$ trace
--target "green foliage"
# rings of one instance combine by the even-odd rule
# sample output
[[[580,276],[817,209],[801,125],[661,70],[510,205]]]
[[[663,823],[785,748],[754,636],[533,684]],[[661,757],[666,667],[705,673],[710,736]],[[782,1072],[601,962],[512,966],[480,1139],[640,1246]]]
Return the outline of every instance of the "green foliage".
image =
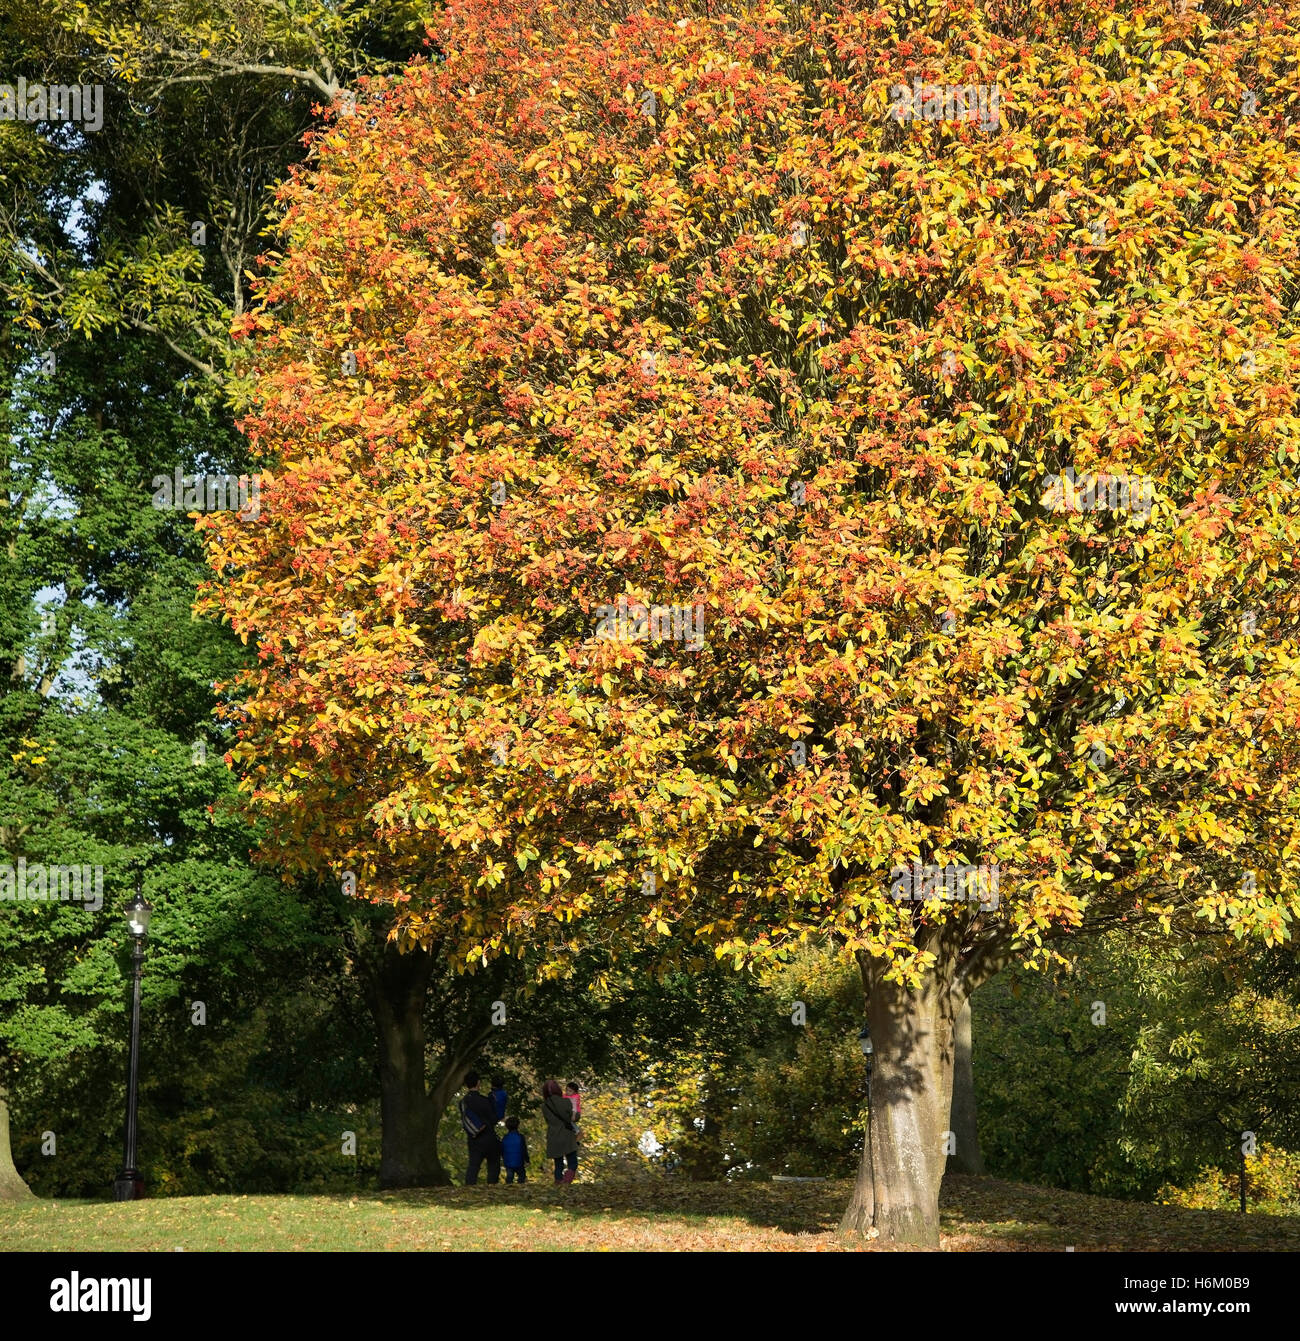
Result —
[[[1235,1178],[1243,1131],[1286,1151],[1300,1147],[1296,1116],[1300,1085],[1300,977],[1290,950],[1253,950],[1213,936],[1159,945],[1110,936],[1080,945],[1073,972],[1036,973],[1016,968],[984,987],[973,999],[974,1061],[982,1146],[991,1172],[1049,1185],[1143,1200],[1156,1196],[1163,1183],[1190,1184],[1207,1165]],[[1094,1024],[1098,1003],[1105,1006],[1105,1024]]]
[[[0,468],[0,859],[101,865],[106,906],[97,913],[69,904],[0,904],[0,1095],[10,1090],[17,1158],[41,1192],[101,1194],[117,1164],[123,1107],[129,970],[120,907],[141,867],[155,912],[143,986],[141,1167],[155,1187],[192,1192],[216,1187],[322,1185],[339,1176],[341,1129],[358,1131],[362,1172],[376,1160],[372,1041],[356,983],[346,977],[345,920],[325,890],[307,905],[301,891],[258,875],[248,862],[249,833],[231,808],[223,731],[212,719],[214,681],[231,676],[246,654],[228,633],[191,619],[197,549],[190,518],[151,507],[152,477],[175,470],[240,473],[245,451],[218,399],[231,317],[242,311],[244,282],[272,203],[267,190],[300,154],[316,95],[297,78],[255,69],[278,41],[291,57],[308,50],[346,79],[418,45],[407,4],[221,8],[162,2],[123,12],[120,5],[6,9],[0,40],[3,66],[34,81],[105,84],[103,130],[18,121],[0,122],[0,293],[0,419],[9,442]],[[58,1155],[39,1154],[43,1130],[56,1132]],[[187,65],[171,54],[211,35]],[[191,1023],[192,1002],[206,1003],[208,1023]]]
[[[735,973],[713,962],[660,976],[625,964],[622,970],[637,986],[626,992],[627,978],[612,975],[626,993],[613,1001],[606,1017],[612,1040],[607,1069],[599,1073],[590,1108],[584,1099],[584,1120],[603,1168],[639,1174],[648,1166],[694,1180],[786,1174],[797,1176],[837,1176],[849,1173],[856,1159],[865,1093],[865,1069],[857,1037],[862,1024],[859,982],[833,955],[806,951],[765,977]],[[657,1148],[649,1155],[638,1150],[638,1142],[648,1132]]]
[[[982,1151],[991,1174],[1056,1187],[1116,1195],[1139,1196],[1153,1191],[1126,1162],[1120,1147],[1120,1107],[1124,1093],[1125,1071],[1138,1029],[1136,992],[1106,960],[1095,963],[1085,947],[1086,968],[1074,977],[1013,967],[978,991],[972,999],[973,1060]],[[1091,1025],[1091,1002],[1099,998],[1107,1003],[1107,1027]]]
[[[771,975],[764,1005],[765,1040],[743,1057],[732,1079],[736,1104],[724,1123],[730,1167],[752,1174],[786,1174],[792,1176],[849,1176],[857,1166],[866,1114],[866,1068],[857,1036],[862,1024],[861,987],[857,975],[829,954],[804,952],[783,970]],[[792,1003],[803,1003],[808,1021],[803,1027],[791,1024]]]
[[[379,1149],[378,1105],[368,1098],[374,1087],[366,1060],[368,1038],[348,1031],[322,1001],[303,994],[241,1015],[233,1022],[194,1026],[184,1002],[145,1015],[140,1103],[141,1167],[150,1195],[340,1190],[373,1184]],[[15,1157],[33,1191],[43,1196],[103,1197],[120,1157],[125,1049],[103,1047],[79,1054],[46,1071],[24,1088],[20,1131],[15,1131]],[[57,1155],[43,1155],[41,1136],[47,1130],[57,1135]],[[357,1156],[342,1154],[343,1132],[356,1132]],[[304,1055],[313,1042],[320,1051]]]
[[[1266,1214],[1300,1216],[1300,1153],[1288,1152],[1266,1144],[1261,1146],[1257,1155],[1246,1160],[1247,1211]],[[1227,1174],[1218,1167],[1208,1167],[1186,1188],[1167,1185],[1158,1192],[1160,1202],[1194,1209],[1239,1210],[1241,1173]]]

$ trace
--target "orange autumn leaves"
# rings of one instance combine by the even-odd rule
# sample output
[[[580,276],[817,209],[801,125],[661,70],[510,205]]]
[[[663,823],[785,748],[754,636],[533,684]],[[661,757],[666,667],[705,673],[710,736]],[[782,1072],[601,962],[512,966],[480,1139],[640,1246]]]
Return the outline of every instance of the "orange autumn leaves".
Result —
[[[1215,919],[1238,933],[1283,939],[1296,904],[1296,342],[1297,174],[1295,5],[1225,30],[1124,5],[1048,6],[1024,34],[980,4],[813,9],[760,4],[709,17],[683,5],[624,7],[453,3],[433,31],[437,56],[368,89],[316,136],[311,164],[282,189],[285,221],[259,305],[243,322],[251,400],[243,428],[270,470],[258,524],[204,520],[215,576],[204,602],[259,648],[259,666],[238,685],[239,766],[270,857],[293,869],[356,873],[359,894],[399,901],[402,933],[471,957],[545,943],[559,962],[581,935],[706,944],[741,961],[828,932],[914,976],[925,960],[923,928],[949,919],[1033,953],[1048,930],[1090,918]],[[997,863],[999,906],[890,899],[890,869],[914,860],[936,867]],[[891,88],[997,85],[1000,122],[890,118]],[[1105,491],[1050,493],[1063,475],[1131,481],[1150,508],[1118,507]],[[704,623],[698,649],[653,612],[699,609]],[[617,636],[596,636],[612,610],[631,611]]]

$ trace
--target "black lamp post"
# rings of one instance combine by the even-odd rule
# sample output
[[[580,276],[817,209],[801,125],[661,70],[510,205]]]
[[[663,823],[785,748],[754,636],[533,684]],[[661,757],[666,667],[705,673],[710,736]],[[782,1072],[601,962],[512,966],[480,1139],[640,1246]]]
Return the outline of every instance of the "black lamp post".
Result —
[[[860,1047],[865,1059],[868,1084],[869,1089],[873,1066],[873,1054],[874,1050],[869,1023],[865,1023],[859,1034],[858,1039]]]
[[[137,1169],[137,1115],[142,969],[144,958],[144,946],[152,909],[137,886],[136,896],[126,910],[128,928],[133,939],[133,988],[128,1085],[123,1167],[114,1183],[114,1200],[119,1201],[139,1199],[143,1194],[143,1180]]]

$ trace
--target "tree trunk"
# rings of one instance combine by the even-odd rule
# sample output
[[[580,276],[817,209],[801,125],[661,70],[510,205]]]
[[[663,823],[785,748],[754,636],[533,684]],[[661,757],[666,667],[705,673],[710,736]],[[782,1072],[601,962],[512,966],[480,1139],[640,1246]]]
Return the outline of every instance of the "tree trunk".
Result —
[[[439,1162],[437,1151],[437,1135],[443,1115],[454,1099],[463,1082],[466,1071],[491,1031],[491,1025],[464,1030],[444,1048],[443,1058],[430,1090],[430,1102],[434,1132],[434,1161],[439,1171],[440,1181],[449,1183],[457,1181],[447,1174]],[[462,1144],[459,1150],[463,1158],[466,1153]]]
[[[7,1100],[7,1091],[0,1087],[0,1201],[18,1201],[34,1199],[34,1195],[13,1164],[10,1136],[9,1110]]]
[[[381,1097],[381,1143],[380,1186],[386,1188],[444,1185],[450,1181],[438,1158],[435,1108],[426,1087],[426,1045],[424,1013],[427,992],[434,965],[433,956],[424,950],[399,953],[395,944],[385,943],[376,965],[363,972],[378,1038]]]
[[[871,1156],[871,1103],[869,1094],[868,1099],[868,1122],[858,1174],[851,1200],[839,1227],[842,1234],[871,1235],[874,1225],[874,1189]]]
[[[502,970],[482,981],[483,1010],[455,1011],[453,1002],[430,997],[430,989],[446,991],[445,975],[439,974],[441,947],[400,953],[388,937],[390,918],[363,914],[348,919],[347,941],[350,948],[350,971],[356,975],[375,1026],[381,1094],[381,1149],[380,1182],[383,1187],[441,1186],[454,1182],[438,1155],[438,1129],[443,1116],[463,1081],[463,1076],[493,1029],[487,1004],[502,991]],[[429,1055],[431,1045],[438,1061],[430,1078]],[[455,1015],[469,1015],[456,1023]]]
[[[985,1169],[979,1144],[976,1101],[972,1062],[971,1003],[967,998],[956,1017],[954,1031],[954,1046],[955,1060],[952,1103],[949,1127],[955,1139],[955,1149],[948,1159],[947,1172],[976,1175],[984,1175]]]
[[[859,1232],[868,1206],[881,1246],[939,1247],[938,1197],[945,1163],[944,1138],[951,1108],[954,1060],[954,1023],[962,1000],[955,987],[955,965],[942,956],[915,991],[883,980],[879,965],[864,953],[858,954],[867,993],[867,1014],[875,1050],[866,1146],[854,1197],[841,1228]]]
[[[444,1065],[430,1092],[431,1120],[434,1132],[433,1160],[437,1170],[439,1184],[448,1184],[457,1181],[445,1169],[441,1163],[437,1147],[437,1141],[443,1115],[454,1099],[461,1085],[464,1073],[468,1067],[470,1058],[458,1059]],[[460,1147],[460,1154],[465,1155],[463,1142]]]

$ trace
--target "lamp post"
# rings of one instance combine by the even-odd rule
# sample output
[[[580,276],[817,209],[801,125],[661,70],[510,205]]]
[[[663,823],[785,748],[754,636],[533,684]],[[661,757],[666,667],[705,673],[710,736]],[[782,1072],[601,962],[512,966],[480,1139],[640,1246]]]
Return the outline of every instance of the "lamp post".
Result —
[[[137,1153],[137,1116],[142,970],[144,958],[144,946],[152,910],[137,884],[136,896],[126,910],[127,924],[133,940],[133,990],[127,1101],[123,1167],[114,1183],[114,1201],[139,1199],[143,1194],[143,1180],[136,1167]]]
[[[865,1059],[869,1095],[871,1077],[873,1068],[873,1054],[874,1050],[869,1023],[865,1023],[859,1034],[858,1039],[860,1047]]]
[[[858,1036],[858,1041],[865,1061],[867,1096],[867,1105],[864,1156],[864,1177],[869,1176],[865,1171],[870,1170],[869,1180],[874,1178],[872,1158],[872,1125],[874,1121],[874,1106],[871,1095],[871,1087],[874,1058],[874,1049],[869,1022],[865,1022]]]

